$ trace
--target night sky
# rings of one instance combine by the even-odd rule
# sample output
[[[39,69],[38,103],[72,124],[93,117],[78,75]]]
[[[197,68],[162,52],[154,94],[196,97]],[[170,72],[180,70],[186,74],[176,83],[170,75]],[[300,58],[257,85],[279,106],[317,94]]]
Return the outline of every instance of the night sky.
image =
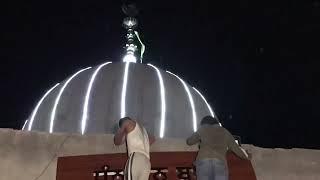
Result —
[[[192,85],[201,90],[225,126],[234,134],[242,136],[242,142],[264,147],[285,147],[320,148],[320,72],[320,22],[320,0],[282,0],[274,2],[265,0],[214,1],[210,0],[202,1],[150,1],[135,1],[140,9],[139,20],[139,31],[146,47],[144,62],[148,62],[175,73]],[[0,16],[1,48],[1,111],[0,128],[9,128],[20,129],[45,91],[81,68],[97,65],[106,61],[120,61],[125,41],[125,31],[121,25],[124,15],[121,11],[122,1],[83,1],[79,0],[58,2],[54,1],[21,1],[9,1],[1,6]]]

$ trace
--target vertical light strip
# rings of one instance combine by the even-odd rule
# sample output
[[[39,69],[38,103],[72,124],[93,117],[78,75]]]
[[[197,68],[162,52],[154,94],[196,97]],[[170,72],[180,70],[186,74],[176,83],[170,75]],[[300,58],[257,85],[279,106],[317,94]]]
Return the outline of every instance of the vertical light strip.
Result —
[[[161,119],[160,123],[161,121],[160,128],[160,138],[163,138],[164,134],[165,124],[166,106],[165,97],[165,90],[162,76],[158,68],[154,66],[151,64],[146,64],[152,67],[156,70],[159,81],[160,87],[161,103]]]
[[[24,124],[21,130],[25,130],[24,129],[28,121],[27,119],[24,123]]]
[[[206,105],[209,110],[211,116],[214,117],[215,116],[210,106],[203,95],[194,87],[192,88],[198,93],[205,103]]]
[[[201,91],[199,91],[194,87],[192,88],[198,93],[205,103],[207,107],[209,110],[211,116],[214,117],[215,117],[215,115],[211,107],[205,98],[200,92]],[[220,122],[219,124],[221,126],[222,126]]]
[[[111,62],[107,62],[103,64],[102,64],[96,68],[96,69],[92,75],[89,83],[88,86],[85,98],[83,109],[82,119],[81,122],[81,133],[84,134],[86,126],[86,122],[88,117],[88,108],[91,92],[93,84],[97,75],[101,69],[103,67],[108,64],[113,63]]]
[[[59,83],[57,83],[57,84],[47,91],[45,94],[40,100],[33,111],[29,122],[28,129],[30,131],[32,127],[32,125],[34,121],[34,119],[40,106],[45,98],[46,98],[49,93],[59,85]]]
[[[125,117],[126,111],[126,95],[127,83],[128,75],[129,63],[131,62],[126,62],[125,67],[125,69],[123,79],[123,84],[121,98],[121,115],[120,119],[121,118]]]
[[[168,71],[165,71],[168,73],[174,76],[179,79],[182,84],[183,84],[184,88],[187,93],[190,103],[192,111],[193,123],[193,129],[195,133],[197,129],[197,120],[195,108],[193,98],[190,92],[188,87],[184,81],[178,76]]]
[[[67,85],[71,82],[71,80],[75,77],[80,73],[91,68],[92,67],[90,67],[80,70],[71,76],[64,84],[60,90],[59,93],[56,98],[55,101],[51,114],[50,124],[50,128],[49,132],[51,133],[53,132],[53,128],[55,117],[57,107],[62,94]]]

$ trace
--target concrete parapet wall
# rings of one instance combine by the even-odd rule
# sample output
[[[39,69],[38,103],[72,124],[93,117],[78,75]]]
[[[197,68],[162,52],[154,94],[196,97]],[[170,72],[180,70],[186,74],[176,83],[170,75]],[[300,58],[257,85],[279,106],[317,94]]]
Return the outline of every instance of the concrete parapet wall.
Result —
[[[22,178],[25,180],[55,180],[56,175],[57,157],[62,156],[88,155],[93,154],[101,154],[125,152],[125,146],[116,147],[113,143],[113,135],[109,134],[103,135],[94,135],[82,136],[78,134],[58,134],[60,133],[51,134],[38,132],[18,131],[10,129],[0,129],[0,180],[19,180]],[[273,149],[261,148],[250,145],[243,145],[243,147],[252,153],[252,164],[255,170],[258,180],[316,180],[320,179],[320,150],[296,149]],[[191,147],[186,145],[183,139],[163,139],[155,142],[155,144],[151,147],[151,151],[197,151],[196,145]]]
[[[290,149],[283,149],[279,148],[273,149],[265,148],[261,148],[250,145],[244,145],[244,148],[249,150],[254,155],[251,161],[258,179],[269,180],[316,180],[320,179],[320,150],[300,149],[296,148]]]

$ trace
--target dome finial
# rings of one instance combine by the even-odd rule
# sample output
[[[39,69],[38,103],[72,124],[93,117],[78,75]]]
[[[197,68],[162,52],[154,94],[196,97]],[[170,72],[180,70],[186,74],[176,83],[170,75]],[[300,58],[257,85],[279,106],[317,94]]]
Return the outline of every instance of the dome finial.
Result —
[[[141,41],[138,32],[134,29],[136,29],[138,25],[138,20],[134,17],[138,15],[138,9],[134,3],[127,3],[122,6],[122,12],[128,16],[124,18],[123,23],[124,28],[127,30],[126,38],[127,40],[125,48],[125,54],[123,58],[123,62],[137,62],[137,57],[139,57],[141,63],[142,63],[142,59],[145,47],[144,45]],[[139,48],[136,44],[137,41],[139,41],[141,47]],[[140,54],[137,53],[140,52]]]
[[[138,15],[139,11],[135,3],[125,3],[122,5],[122,9],[123,13],[130,17],[134,17]]]

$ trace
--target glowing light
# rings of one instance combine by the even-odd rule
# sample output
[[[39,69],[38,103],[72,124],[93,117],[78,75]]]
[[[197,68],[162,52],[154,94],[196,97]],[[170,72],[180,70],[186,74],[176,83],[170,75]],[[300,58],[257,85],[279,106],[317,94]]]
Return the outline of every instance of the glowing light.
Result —
[[[123,24],[126,29],[134,29],[138,24],[138,22],[135,18],[131,17],[127,17],[123,20]]]
[[[165,90],[162,76],[158,68],[154,66],[151,64],[146,64],[152,67],[156,70],[158,77],[160,86],[161,102],[161,119],[160,123],[161,121],[160,128],[160,138],[163,138],[164,134],[165,122],[166,106],[165,97]]]
[[[24,129],[28,121],[27,119],[24,123],[24,124],[21,130],[25,130]]]
[[[140,63],[142,63],[143,55],[145,51],[145,46],[141,40],[138,32],[136,31],[134,31],[135,34],[141,45],[140,61]]]
[[[133,21],[129,20],[128,22],[128,26],[130,26],[134,25]]]
[[[211,116],[214,117],[215,117],[215,115],[211,107],[208,103],[204,96],[194,87],[192,88],[198,93],[205,103],[207,107],[209,110]],[[220,122],[219,124],[221,126],[222,126]]]
[[[45,94],[40,100],[37,104],[35,108],[32,113],[29,123],[28,128],[29,132],[31,130],[33,122],[34,122],[34,119],[40,106],[45,98],[46,98],[49,93],[59,85],[59,83],[57,83],[57,84],[47,91]]]
[[[184,88],[187,93],[191,107],[192,111],[193,123],[193,129],[195,133],[197,129],[197,120],[195,108],[193,99],[188,87],[184,81],[178,76],[168,71],[165,71],[168,73],[174,76],[179,79],[182,84],[183,84]]]
[[[126,62],[125,67],[125,69],[123,79],[123,84],[121,98],[121,118],[125,117],[126,111],[126,106],[125,108],[126,100],[126,91],[127,87],[128,71],[130,62]]]
[[[214,117],[215,116],[210,106],[203,95],[194,87],[192,88],[198,93],[205,103],[206,105],[209,110],[211,116]]]
[[[89,83],[88,86],[85,98],[83,110],[81,125],[81,132],[83,135],[86,127],[86,123],[88,116],[88,108],[92,86],[98,73],[101,69],[103,67],[108,64],[113,63],[111,62],[107,62],[103,64],[102,64],[96,69],[92,75]]]
[[[91,68],[92,67],[90,67],[80,70],[71,76],[64,84],[60,90],[58,95],[55,100],[55,101],[51,114],[50,124],[50,128],[49,132],[51,133],[53,132],[53,128],[55,117],[57,107],[62,94],[64,91],[64,90],[69,83],[70,83],[73,78],[74,78],[80,73]]]
[[[131,62],[136,63],[137,59],[134,55],[134,54],[129,53],[127,54],[123,57],[123,62]]]

